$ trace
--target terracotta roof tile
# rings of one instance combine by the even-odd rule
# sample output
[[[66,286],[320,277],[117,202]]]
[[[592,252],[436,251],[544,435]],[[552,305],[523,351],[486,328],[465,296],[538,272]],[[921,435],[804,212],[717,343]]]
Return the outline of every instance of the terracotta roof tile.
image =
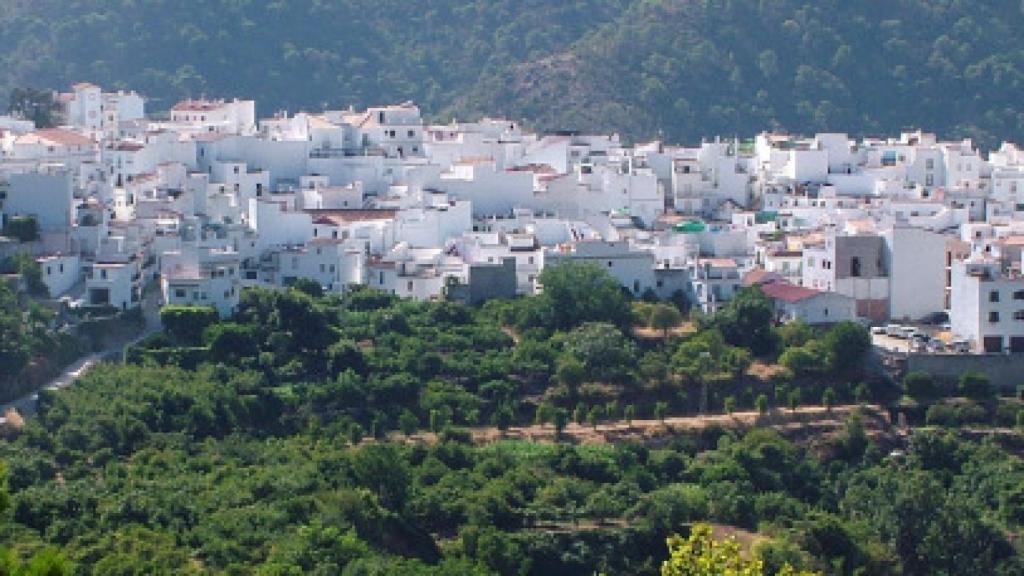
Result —
[[[784,301],[790,303],[794,303],[814,297],[822,293],[821,291],[794,285],[787,282],[770,282],[760,286],[761,291],[770,298]]]

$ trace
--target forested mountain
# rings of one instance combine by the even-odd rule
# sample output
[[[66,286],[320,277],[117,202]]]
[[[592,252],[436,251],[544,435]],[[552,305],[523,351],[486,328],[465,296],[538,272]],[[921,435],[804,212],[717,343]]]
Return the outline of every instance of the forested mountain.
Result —
[[[279,108],[361,105],[413,99],[437,117],[504,114],[527,119],[541,127],[619,131],[625,135],[687,141],[711,134],[748,133],[772,126],[802,132],[829,129],[858,133],[891,132],[906,126],[922,126],[949,135],[972,135],[989,144],[1016,136],[1024,124],[1014,98],[1024,84],[1024,38],[1017,33],[1024,21],[1019,1],[904,0],[860,2],[788,0],[530,0],[495,2],[480,0],[337,0],[176,2],[168,0],[2,0],[0,28],[6,51],[0,58],[0,89],[5,95],[13,86],[61,87],[84,78],[111,87],[133,87],[151,96],[151,108],[159,109],[186,95],[245,96],[259,99],[263,114]]]

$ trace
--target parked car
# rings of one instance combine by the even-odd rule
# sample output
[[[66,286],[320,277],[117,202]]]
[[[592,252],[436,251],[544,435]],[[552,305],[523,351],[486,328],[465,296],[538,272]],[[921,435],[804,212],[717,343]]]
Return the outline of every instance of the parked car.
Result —
[[[928,325],[940,325],[949,321],[948,313],[944,312],[935,312],[927,315],[921,319],[921,323]]]
[[[886,327],[882,326],[875,326],[870,329],[871,334],[876,335],[883,335],[887,334],[887,332]]]
[[[970,342],[965,339],[956,339],[951,342],[949,347],[951,351],[961,354],[965,354],[970,352]]]

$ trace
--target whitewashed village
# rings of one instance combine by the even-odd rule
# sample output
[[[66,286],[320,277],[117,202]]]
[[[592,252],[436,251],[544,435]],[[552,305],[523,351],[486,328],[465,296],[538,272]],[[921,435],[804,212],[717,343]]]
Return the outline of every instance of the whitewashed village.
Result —
[[[472,303],[538,292],[540,270],[569,261],[592,262],[609,271],[633,297],[672,299],[710,316],[743,287],[756,286],[773,300],[778,322],[798,320],[814,325],[856,319],[872,326],[876,337],[924,354],[1007,355],[1024,351],[1024,152],[1011,142],[987,152],[966,141],[944,141],[923,130],[857,141],[842,133],[797,136],[767,132],[740,138],[713,137],[689,147],[655,141],[627,145],[616,135],[528,132],[517,121],[497,119],[431,125],[414,104],[258,117],[252,100],[186,100],[160,115],[147,116],[144,97],[84,83],[56,96],[63,110],[61,127],[41,129],[22,119],[0,117],[0,210],[4,224],[32,219],[39,237],[29,244],[51,298],[76,306],[128,310],[141,306],[145,286],[159,286],[161,303],[213,306],[223,317],[231,314],[247,286],[287,286],[306,278],[337,294],[361,285],[416,299],[450,299]],[[27,248],[13,239],[1,240],[0,256]]]

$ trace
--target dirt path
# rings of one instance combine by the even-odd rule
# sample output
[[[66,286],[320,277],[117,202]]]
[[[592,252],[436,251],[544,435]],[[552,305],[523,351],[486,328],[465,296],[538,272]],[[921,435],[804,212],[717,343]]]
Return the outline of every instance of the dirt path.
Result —
[[[756,412],[738,412],[728,415],[670,417],[663,421],[644,419],[606,422],[593,426],[570,423],[562,433],[560,441],[581,444],[602,444],[626,442],[638,442],[656,444],[681,434],[717,425],[728,429],[746,430],[758,427],[771,427],[787,435],[803,436],[836,431],[842,427],[850,414],[859,408],[863,413],[865,427],[878,430],[888,425],[888,416],[880,406],[838,406],[830,410],[820,407],[802,407],[794,411],[778,410],[762,415]],[[554,427],[549,424],[512,427],[503,432],[495,427],[469,427],[474,443],[485,444],[502,440],[525,440],[533,442],[553,442],[557,439]],[[436,442],[437,435],[427,432],[421,432],[409,437],[410,441]],[[390,438],[400,440],[403,436],[396,432]]]

